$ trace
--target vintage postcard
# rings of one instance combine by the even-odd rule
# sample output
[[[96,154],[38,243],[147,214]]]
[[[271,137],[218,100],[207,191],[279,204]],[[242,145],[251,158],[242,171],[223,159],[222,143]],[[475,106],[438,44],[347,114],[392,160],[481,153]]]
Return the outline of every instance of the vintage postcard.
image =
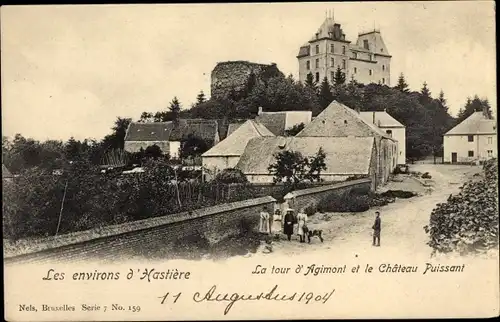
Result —
[[[425,318],[498,316],[500,299],[495,7],[492,1],[417,2],[239,3],[186,4],[2,6],[1,11],[1,56],[4,303],[6,321],[128,321]]]

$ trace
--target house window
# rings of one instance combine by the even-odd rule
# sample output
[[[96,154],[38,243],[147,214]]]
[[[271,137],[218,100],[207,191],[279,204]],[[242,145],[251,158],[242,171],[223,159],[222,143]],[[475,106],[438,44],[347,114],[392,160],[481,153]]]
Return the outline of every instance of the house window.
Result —
[[[345,55],[346,53],[346,49],[345,51],[346,47],[344,46],[342,46],[342,54]]]
[[[342,66],[343,69],[346,69],[346,61],[347,60],[343,59]]]
[[[488,144],[492,144],[492,137],[488,137]]]
[[[330,48],[331,53],[334,53],[334,44],[332,44],[331,43]]]
[[[474,157],[474,151],[468,151],[468,157]]]
[[[487,153],[488,157],[491,157],[493,152],[492,150],[487,150]]]
[[[474,142],[474,136],[472,135],[468,135],[468,142]]]
[[[385,71],[385,65],[382,65],[382,70]]]
[[[319,54],[319,45],[316,45],[315,49],[316,47],[316,54]]]
[[[370,77],[372,74],[372,70],[370,68],[369,73]]]
[[[357,68],[355,66],[354,68],[354,74],[358,73],[357,72]]]
[[[392,130],[386,130],[386,133],[392,137]]]
[[[316,74],[316,82],[319,82],[320,77],[318,71]]]
[[[368,40],[364,40],[363,43],[365,49],[369,49],[369,47]]]
[[[357,59],[357,52],[354,52],[353,55],[354,59]]]
[[[331,67],[334,67],[334,58],[331,58]]]
[[[315,63],[315,67],[318,68],[319,68],[319,59],[316,59]]]
[[[382,84],[385,84],[385,78],[382,78]]]
[[[306,63],[306,66],[307,70],[310,70],[310,63],[309,59]]]

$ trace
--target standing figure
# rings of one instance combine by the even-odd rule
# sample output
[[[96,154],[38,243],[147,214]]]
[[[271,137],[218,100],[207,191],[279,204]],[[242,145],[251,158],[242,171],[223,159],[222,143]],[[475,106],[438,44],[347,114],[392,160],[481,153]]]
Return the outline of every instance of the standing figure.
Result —
[[[291,237],[293,233],[294,221],[294,219],[293,210],[289,208],[290,209],[287,209],[284,217],[283,230],[285,235],[287,235],[288,240],[291,241]]]
[[[272,226],[272,231],[276,239],[280,239],[279,238],[282,228],[282,215],[280,209],[276,209],[272,219],[273,219]]]
[[[298,226],[297,232],[299,236],[300,242],[303,243],[305,242],[306,232],[307,228],[306,224],[308,220],[308,217],[303,208],[301,210],[297,216],[297,220]]]
[[[260,233],[269,234],[270,232],[270,227],[269,222],[270,216],[267,210],[267,207],[264,207],[262,212],[260,214],[260,222],[259,229]]]
[[[372,227],[373,231],[374,229],[373,238],[373,246],[380,246],[380,239],[381,225],[380,212],[378,211],[376,211],[376,218],[373,226]]]

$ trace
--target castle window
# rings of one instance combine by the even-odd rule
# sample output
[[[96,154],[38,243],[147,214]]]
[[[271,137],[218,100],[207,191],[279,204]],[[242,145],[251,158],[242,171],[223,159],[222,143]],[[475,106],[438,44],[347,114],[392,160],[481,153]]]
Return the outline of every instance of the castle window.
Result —
[[[468,142],[474,142],[474,136],[472,135],[468,135]]]
[[[319,59],[316,59],[315,63],[315,67],[318,68],[319,68]]]
[[[487,142],[488,140],[488,144],[492,144],[492,137],[488,137]]]
[[[308,61],[310,60],[306,61],[306,66],[307,70],[310,70],[310,61]]]
[[[331,80],[334,81],[335,75],[334,77],[334,73],[335,72],[331,71]]]
[[[363,44],[364,48],[369,50],[369,47],[368,40],[365,39],[363,42]]]
[[[345,69],[346,69],[346,61],[347,60],[343,59],[342,64],[342,68]]]
[[[319,54],[319,45],[316,45],[315,49],[316,47],[316,54]]]
[[[382,70],[385,71],[385,65],[382,65]]]
[[[346,49],[345,51],[346,47],[344,46],[342,46],[342,54],[345,55],[346,53]]]
[[[331,58],[331,67],[334,67],[334,58]]]
[[[385,84],[385,78],[382,78],[382,84]]]
[[[372,74],[372,70],[370,68],[369,73],[370,77]]]
[[[320,76],[318,72],[316,74],[316,82],[319,82]]]
[[[468,151],[468,157],[474,157],[474,151]]]
[[[386,133],[390,136],[392,137],[392,130],[386,130]]]
[[[331,53],[334,53],[334,44],[332,44],[331,43],[330,48]]]
[[[355,66],[354,68],[354,74],[358,73],[357,72],[357,68]]]

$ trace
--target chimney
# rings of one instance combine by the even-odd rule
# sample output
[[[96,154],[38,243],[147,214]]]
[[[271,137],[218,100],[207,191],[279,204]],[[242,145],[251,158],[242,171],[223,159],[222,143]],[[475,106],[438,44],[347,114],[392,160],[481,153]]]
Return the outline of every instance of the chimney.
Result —
[[[258,109],[258,115],[261,115],[263,111],[263,108],[260,106]]]
[[[376,124],[376,113],[374,112],[372,112],[373,118],[372,116],[372,120],[373,124]]]
[[[488,111],[486,106],[483,106],[482,112],[484,117],[487,119],[489,119]]]

